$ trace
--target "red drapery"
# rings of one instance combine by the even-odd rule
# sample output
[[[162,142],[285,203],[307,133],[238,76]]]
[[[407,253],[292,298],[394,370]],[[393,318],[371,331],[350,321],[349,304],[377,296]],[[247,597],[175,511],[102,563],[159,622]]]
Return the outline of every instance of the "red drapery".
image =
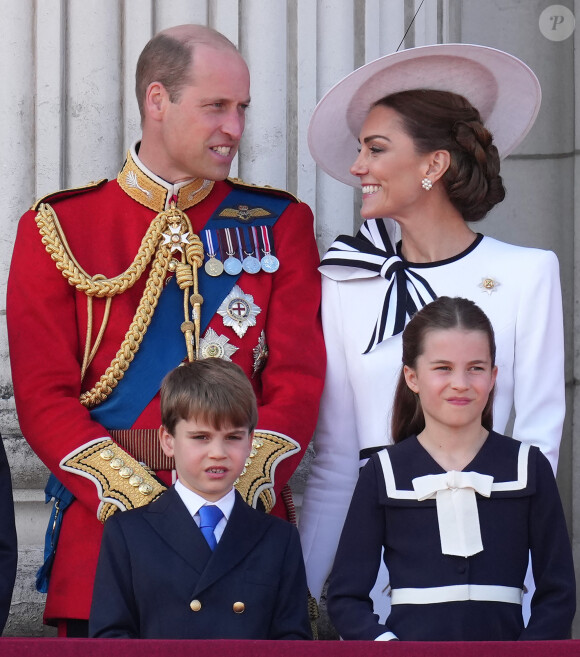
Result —
[[[0,657],[116,657],[200,657],[370,657],[381,655],[397,657],[497,657],[580,657],[580,641],[496,642],[398,642],[284,641],[240,641],[236,640],[208,641],[184,641],[92,639],[68,639],[46,638],[33,639],[0,637]]]

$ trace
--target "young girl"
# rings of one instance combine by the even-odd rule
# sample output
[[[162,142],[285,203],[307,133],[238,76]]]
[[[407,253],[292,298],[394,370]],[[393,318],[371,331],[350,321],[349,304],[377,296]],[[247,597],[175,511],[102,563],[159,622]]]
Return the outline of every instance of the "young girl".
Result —
[[[567,639],[575,609],[575,583],[571,549],[556,483],[549,463],[539,450],[492,431],[492,403],[496,376],[494,331],[486,315],[469,299],[441,297],[418,312],[403,331],[403,365],[395,396],[392,431],[395,444],[373,456],[360,475],[344,526],[329,585],[328,613],[342,639],[381,640],[502,640]],[[375,581],[383,549],[390,576],[391,612],[383,626],[374,613],[369,593]],[[530,550],[536,587],[529,624],[524,629],[521,601]]]

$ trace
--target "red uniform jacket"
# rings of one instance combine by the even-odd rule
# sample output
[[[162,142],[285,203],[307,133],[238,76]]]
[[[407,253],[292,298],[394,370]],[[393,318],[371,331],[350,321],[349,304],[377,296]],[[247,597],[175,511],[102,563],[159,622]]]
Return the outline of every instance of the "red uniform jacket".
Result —
[[[80,373],[87,327],[87,297],[67,282],[43,246],[35,219],[37,212],[31,209],[20,221],[10,272],[7,303],[10,354],[17,410],[22,432],[36,454],[77,498],[65,513],[45,608],[45,619],[88,618],[102,528],[96,514],[100,502],[96,485],[88,478],[61,469],[61,459],[90,441],[108,436],[106,429],[92,420],[87,409],[79,403],[79,395],[93,386],[110,364],[124,338],[142,295],[148,271],[134,286],[112,299],[110,320],[98,350],[82,381]],[[286,515],[279,494],[300,461],[314,430],[324,375],[325,356],[319,319],[320,293],[317,252],[313,232],[313,216],[307,205],[292,201],[273,227],[273,236],[280,267],[273,275],[263,272],[253,275],[242,273],[237,283],[262,310],[241,339],[217,312],[208,326],[239,349],[231,358],[251,377],[254,369],[254,351],[263,330],[270,354],[263,370],[251,379],[259,402],[259,429],[281,433],[300,443],[301,451],[280,462],[275,472],[276,515]],[[57,216],[71,251],[86,273],[115,277],[132,263],[146,230],[157,213],[135,201],[114,180],[83,192],[62,192],[47,199]],[[197,235],[233,186],[233,182],[216,182],[210,194],[186,212]],[[157,395],[144,410],[132,428],[156,429],[160,424],[159,399]],[[93,305],[93,339],[100,325],[106,301],[95,298]]]

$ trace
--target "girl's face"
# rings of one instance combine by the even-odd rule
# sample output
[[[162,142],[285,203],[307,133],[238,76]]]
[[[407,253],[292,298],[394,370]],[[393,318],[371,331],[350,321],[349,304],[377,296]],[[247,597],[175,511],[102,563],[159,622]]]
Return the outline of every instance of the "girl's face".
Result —
[[[418,154],[411,137],[404,131],[401,116],[390,107],[377,106],[370,111],[360,132],[360,153],[350,169],[351,173],[360,178],[362,189],[362,201],[361,215],[364,219],[382,217],[403,218],[427,200],[429,194],[421,187],[421,182],[429,170],[430,162],[430,154]]]
[[[481,424],[481,416],[496,379],[497,367],[492,366],[488,337],[483,331],[457,329],[440,329],[427,332],[424,338],[423,353],[418,357],[415,368],[404,366],[404,373],[407,384],[411,390],[419,395],[427,429],[431,423],[454,429],[472,427]]]

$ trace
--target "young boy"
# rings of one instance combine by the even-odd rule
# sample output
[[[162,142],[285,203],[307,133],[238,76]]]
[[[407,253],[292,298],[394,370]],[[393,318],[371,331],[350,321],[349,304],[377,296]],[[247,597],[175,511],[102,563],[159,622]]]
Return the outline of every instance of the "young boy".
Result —
[[[150,505],[114,515],[106,522],[98,564],[89,625],[91,637],[210,639],[311,639],[307,605],[307,587],[298,533],[292,524],[249,507],[233,487],[249,458],[257,415],[256,400],[250,383],[238,365],[219,359],[206,359],[180,366],[165,376],[161,390],[162,424],[159,435],[164,453],[174,458],[178,478],[176,484]]]

